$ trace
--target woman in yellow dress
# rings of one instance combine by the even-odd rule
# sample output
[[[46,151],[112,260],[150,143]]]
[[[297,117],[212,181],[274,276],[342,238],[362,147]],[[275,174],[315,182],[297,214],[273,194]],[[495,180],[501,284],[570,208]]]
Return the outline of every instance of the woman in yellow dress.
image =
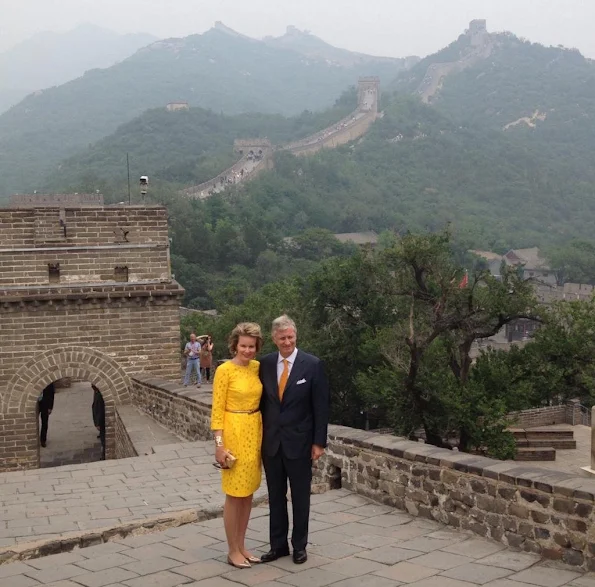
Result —
[[[262,420],[259,408],[262,391],[262,385],[259,378],[259,362],[253,359],[262,347],[262,336],[260,326],[254,323],[241,323],[234,328],[229,339],[229,349],[233,358],[216,369],[213,387],[211,428],[214,432],[216,447],[215,457],[222,469],[222,488],[226,496],[224,511],[224,523],[228,546],[228,563],[239,568],[247,568],[261,561],[245,549],[245,537],[252,506],[253,493],[260,487],[262,474],[261,463]],[[228,468],[228,458],[230,454],[237,460]]]

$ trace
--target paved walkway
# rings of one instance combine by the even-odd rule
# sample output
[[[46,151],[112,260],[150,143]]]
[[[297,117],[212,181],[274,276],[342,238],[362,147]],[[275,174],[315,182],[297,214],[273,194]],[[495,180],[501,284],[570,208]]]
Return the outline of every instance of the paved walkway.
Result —
[[[118,406],[118,413],[134,446],[139,456],[152,454],[156,451],[155,447],[165,445],[170,445],[183,442],[183,439],[178,436],[132,405]]]
[[[128,459],[105,461],[45,469],[0,474],[0,549],[43,539],[52,539],[77,531],[111,527],[128,522],[152,518],[172,512],[222,507],[223,499],[220,488],[220,472],[213,467],[213,447],[211,442],[196,442],[154,447],[156,454]],[[263,496],[266,492],[263,485],[258,496]]]
[[[534,465],[544,468],[583,477],[587,477],[592,478],[590,474],[580,468],[591,465],[591,428],[588,426],[578,425],[574,426],[564,425],[554,425],[547,428],[572,428],[577,445],[576,449],[556,449],[556,461],[543,461],[535,462]]]
[[[297,566],[288,558],[247,570],[236,570],[225,564],[226,548],[222,523],[220,518],[56,555],[0,566],[0,584],[4,587],[35,587],[43,584],[49,587],[173,587],[185,584],[194,587],[234,587],[259,585],[263,587],[395,587],[401,585],[416,587],[470,587],[481,585],[488,587],[595,587],[595,578],[539,560],[536,555],[511,551],[498,544],[381,506],[343,490],[313,496],[309,557],[307,564]],[[268,539],[268,512],[266,506],[253,509],[248,535],[248,547],[256,553],[266,551]]]
[[[48,467],[97,461],[101,460],[102,450],[93,421],[91,408],[93,400],[93,391],[89,383],[79,382],[74,384],[69,388],[56,390],[54,407],[49,419],[47,447],[40,449],[40,467]]]

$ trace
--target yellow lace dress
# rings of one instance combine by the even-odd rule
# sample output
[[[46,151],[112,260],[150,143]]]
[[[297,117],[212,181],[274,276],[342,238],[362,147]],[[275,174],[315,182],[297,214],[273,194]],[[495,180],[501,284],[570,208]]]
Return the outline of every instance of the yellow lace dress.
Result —
[[[222,488],[225,494],[236,497],[246,497],[251,495],[260,487],[262,474],[261,464],[262,420],[260,411],[250,414],[231,413],[235,411],[250,411],[258,409],[262,393],[262,385],[259,378],[259,361],[252,361],[246,366],[241,366],[229,361],[217,368],[214,379],[211,424],[211,430],[223,430],[223,444],[237,459],[234,468],[222,471]]]

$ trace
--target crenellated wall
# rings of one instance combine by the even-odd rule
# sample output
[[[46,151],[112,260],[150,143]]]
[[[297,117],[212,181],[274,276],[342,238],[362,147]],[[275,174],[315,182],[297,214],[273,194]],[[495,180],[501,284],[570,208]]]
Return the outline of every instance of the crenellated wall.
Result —
[[[303,156],[313,154],[324,148],[334,148],[358,139],[368,132],[371,125],[379,117],[380,80],[376,77],[365,77],[358,80],[358,105],[355,111],[340,121],[306,138],[273,148],[268,139],[237,139],[234,144],[234,151],[241,155],[240,159],[232,166],[207,182],[187,188],[180,193],[189,198],[206,199],[212,195],[223,191],[228,187],[246,182],[265,170],[272,169],[274,165],[273,151],[285,151],[297,156]]]

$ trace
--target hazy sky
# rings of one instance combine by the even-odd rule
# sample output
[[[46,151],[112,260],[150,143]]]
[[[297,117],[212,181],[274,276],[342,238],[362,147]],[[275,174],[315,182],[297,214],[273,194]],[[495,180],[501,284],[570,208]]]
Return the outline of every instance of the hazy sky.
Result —
[[[289,23],[308,30],[337,46],[374,54],[391,56],[426,55],[441,48],[456,38],[473,18],[487,18],[489,31],[507,30],[536,42],[579,48],[585,55],[595,58],[595,35],[591,32],[595,18],[595,0],[207,0],[0,0],[0,52],[37,32],[47,30],[64,31],[83,23],[88,22],[120,32],[148,32],[160,37],[184,36],[205,31],[218,19],[242,33],[255,37],[282,34]]]

